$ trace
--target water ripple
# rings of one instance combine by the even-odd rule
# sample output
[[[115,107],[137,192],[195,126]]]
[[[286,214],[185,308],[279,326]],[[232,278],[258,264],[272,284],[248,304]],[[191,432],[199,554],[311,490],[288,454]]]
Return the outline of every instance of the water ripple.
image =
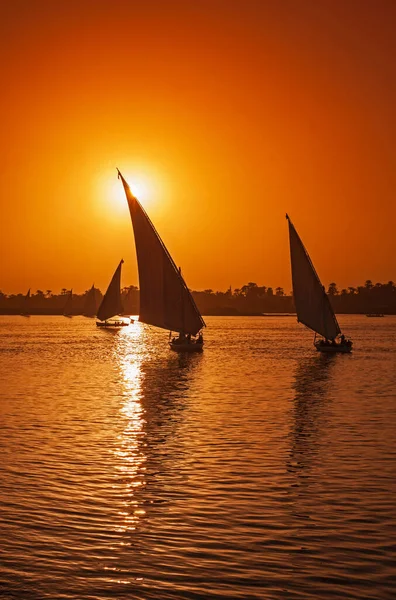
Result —
[[[357,347],[351,356],[321,356],[312,349],[312,339],[289,318],[210,318],[203,355],[181,357],[168,351],[166,333],[137,323],[118,332],[99,331],[89,319],[53,317],[0,317],[0,452],[0,598],[87,600],[146,598],[327,599],[393,599],[395,586],[395,557],[396,371],[394,367],[396,319],[389,317],[370,324],[364,317],[341,317]]]

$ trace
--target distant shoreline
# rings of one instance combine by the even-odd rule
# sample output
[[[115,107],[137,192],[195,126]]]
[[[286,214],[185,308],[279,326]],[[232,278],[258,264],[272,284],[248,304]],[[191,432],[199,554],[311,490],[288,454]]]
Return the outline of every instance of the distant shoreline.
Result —
[[[229,289],[224,292],[208,289],[201,291],[190,290],[193,298],[200,314],[207,316],[286,316],[295,314],[295,308],[292,294],[286,295],[282,287],[272,288],[251,282],[239,288]],[[93,307],[87,308],[87,302],[90,298],[91,288],[82,294],[75,294],[63,287],[59,294],[53,294],[51,290],[38,290],[32,294],[30,288],[27,293],[6,295],[0,291],[0,314],[16,315],[21,313],[43,315],[62,315],[66,309],[75,315],[94,312]],[[327,296],[335,314],[396,314],[396,286],[392,280],[385,284],[378,283],[374,284],[368,279],[363,286],[353,287],[339,291],[334,281],[328,286]],[[128,286],[121,289],[122,306],[126,314],[139,314],[140,290],[135,286]],[[100,289],[93,287],[96,311],[103,298]]]

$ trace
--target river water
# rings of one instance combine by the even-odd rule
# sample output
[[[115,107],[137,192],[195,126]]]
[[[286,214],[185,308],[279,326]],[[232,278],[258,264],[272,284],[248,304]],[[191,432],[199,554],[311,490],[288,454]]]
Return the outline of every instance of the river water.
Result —
[[[94,321],[80,317],[0,317],[0,597],[6,599],[170,599],[174,598],[297,599],[395,599],[396,590],[396,317],[339,316],[341,327],[355,341],[352,355],[321,356],[312,346],[312,335],[290,317],[208,317],[203,355],[180,356],[167,349],[167,333],[138,323],[118,331],[96,329]]]

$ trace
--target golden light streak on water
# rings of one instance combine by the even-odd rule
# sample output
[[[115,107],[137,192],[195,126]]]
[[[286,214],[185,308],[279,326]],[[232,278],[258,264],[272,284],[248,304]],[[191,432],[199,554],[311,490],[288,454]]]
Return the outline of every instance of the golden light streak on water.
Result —
[[[144,341],[145,335],[144,328],[141,323],[136,321],[129,326],[120,330],[114,349],[114,356],[119,371],[122,390],[122,402],[120,408],[120,416],[123,420],[124,426],[118,438],[119,447],[114,450],[115,457],[119,459],[117,469],[123,476],[128,510],[118,512],[119,516],[123,519],[123,525],[118,527],[117,532],[135,531],[139,518],[145,514],[144,510],[139,508],[138,502],[135,498],[136,488],[145,485],[144,476],[146,457],[144,450],[145,427],[144,411],[142,404],[142,382],[144,375],[142,371],[142,364],[146,354]]]

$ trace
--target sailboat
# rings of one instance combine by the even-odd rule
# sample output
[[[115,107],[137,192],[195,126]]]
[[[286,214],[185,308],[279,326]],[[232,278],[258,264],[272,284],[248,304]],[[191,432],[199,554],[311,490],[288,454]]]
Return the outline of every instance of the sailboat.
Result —
[[[121,268],[124,261],[121,260],[112,278],[100,305],[97,314],[99,321],[95,322],[98,327],[118,327],[127,326],[130,324],[131,320],[126,321],[119,318],[114,319],[110,321],[113,317],[121,315],[123,311],[121,299],[121,291],[120,287],[121,275]]]
[[[166,247],[144,209],[132,192],[127,182],[117,168],[118,176],[122,182],[128,203],[134,232],[139,276],[140,300],[140,310],[139,321],[150,325],[169,330],[169,344],[171,349],[178,352],[201,352],[203,348],[203,340],[202,331],[205,323],[184,280],[180,270],[175,264]],[[177,332],[179,336],[172,339],[172,332]]]
[[[93,285],[86,294],[85,299],[83,314],[86,317],[92,318],[96,316],[97,309],[96,300],[96,291],[93,283]]]
[[[30,317],[30,309],[29,311],[30,303],[30,287],[28,291],[22,300],[22,304],[21,311],[20,315],[26,317]]]
[[[63,314],[63,316],[70,318],[72,317],[73,296],[72,288],[70,291],[64,307]]]
[[[297,232],[287,213],[285,218],[288,219],[293,291],[294,300],[297,316],[297,320],[315,332],[314,344],[317,350],[323,352],[350,352],[352,348],[352,341],[348,339],[342,334],[336,317],[324,288],[316,272],[312,262]],[[317,334],[323,337],[316,339]]]

